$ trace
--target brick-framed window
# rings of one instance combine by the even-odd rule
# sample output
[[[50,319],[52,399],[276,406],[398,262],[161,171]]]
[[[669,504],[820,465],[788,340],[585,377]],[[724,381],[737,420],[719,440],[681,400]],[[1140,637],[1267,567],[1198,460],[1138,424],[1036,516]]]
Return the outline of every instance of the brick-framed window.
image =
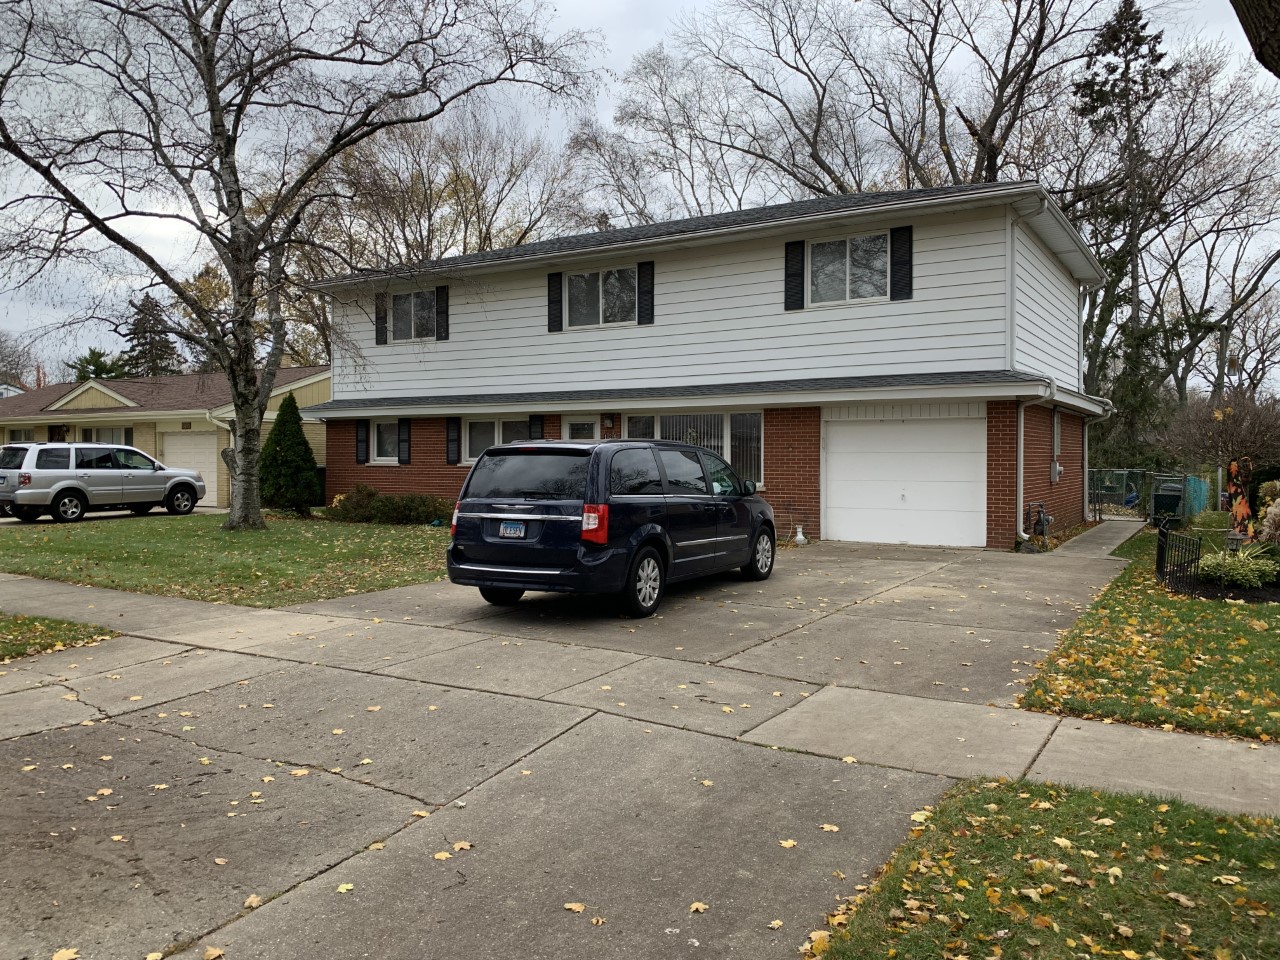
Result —
[[[737,412],[717,412],[692,411],[680,412],[628,413],[623,418],[623,436],[632,439],[661,439],[692,443],[707,447],[728,461],[741,478],[761,484],[763,480],[763,414],[759,411]]]

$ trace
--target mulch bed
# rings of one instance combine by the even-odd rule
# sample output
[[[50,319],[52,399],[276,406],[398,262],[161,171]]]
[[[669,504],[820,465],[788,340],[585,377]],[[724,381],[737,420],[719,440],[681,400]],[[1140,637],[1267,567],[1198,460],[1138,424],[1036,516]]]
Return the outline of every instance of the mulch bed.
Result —
[[[1280,603],[1280,584],[1271,584],[1258,588],[1229,587],[1201,582],[1196,589],[1195,594],[1199,598],[1214,600],[1232,600],[1243,601],[1247,603]]]

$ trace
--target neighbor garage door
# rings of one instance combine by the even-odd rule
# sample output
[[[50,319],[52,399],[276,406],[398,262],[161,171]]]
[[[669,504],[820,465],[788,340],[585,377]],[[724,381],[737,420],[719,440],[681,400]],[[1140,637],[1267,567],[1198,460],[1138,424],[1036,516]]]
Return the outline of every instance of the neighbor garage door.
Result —
[[[217,435],[212,432],[167,432],[162,434],[163,442],[161,460],[168,466],[199,470],[204,479],[206,487],[206,496],[201,502],[205,505],[214,505],[217,497]]]
[[[823,497],[824,515],[822,534],[827,539],[869,542],[964,546],[983,546],[986,541],[986,416],[951,416],[936,418],[870,419],[863,413],[856,419],[826,419]],[[970,412],[981,405],[960,404],[961,412]],[[851,408],[836,408],[837,415]]]

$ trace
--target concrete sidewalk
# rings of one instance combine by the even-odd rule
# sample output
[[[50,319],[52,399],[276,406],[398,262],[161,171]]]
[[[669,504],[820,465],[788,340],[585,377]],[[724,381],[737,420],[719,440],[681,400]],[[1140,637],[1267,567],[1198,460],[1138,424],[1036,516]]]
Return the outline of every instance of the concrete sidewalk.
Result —
[[[209,945],[241,958],[484,956],[509,946],[514,932],[526,957],[789,956],[826,909],[881,863],[906,834],[910,815],[962,777],[1006,775],[1181,797],[1224,810],[1280,814],[1280,748],[1013,710],[1016,694],[1065,628],[1123,565],[1107,554],[1137,527],[1106,523],[1048,555],[820,543],[781,554],[775,578],[759,585],[724,576],[673,588],[659,617],[632,622],[589,600],[534,596],[513,609],[489,607],[471,590],[440,582],[273,611],[150,597],[0,575],[0,609],[105,624],[128,636],[0,666],[0,763],[15,771],[1,818],[0,886],[12,908],[0,922],[0,955],[39,956],[73,945],[86,960]],[[242,917],[250,894],[271,902]],[[693,900],[711,904],[707,915],[689,915]],[[581,917],[563,909],[568,901],[587,904]]]

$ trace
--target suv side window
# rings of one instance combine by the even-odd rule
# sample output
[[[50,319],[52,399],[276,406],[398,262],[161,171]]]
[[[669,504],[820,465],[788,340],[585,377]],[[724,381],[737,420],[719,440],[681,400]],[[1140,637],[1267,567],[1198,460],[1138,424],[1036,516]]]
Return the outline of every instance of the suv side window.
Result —
[[[741,483],[732,469],[723,459],[711,454],[704,454],[710,474],[712,492],[717,495],[742,495],[743,491]]]
[[[41,470],[65,470],[70,469],[70,448],[44,448],[38,450],[35,463],[35,468]]]
[[[110,450],[103,448],[76,448],[76,469],[115,470],[115,464]]]
[[[666,474],[670,492],[674,494],[707,494],[708,488],[700,458],[697,452],[686,450],[663,449],[658,452]]]
[[[127,448],[115,448],[114,452],[117,463],[121,469],[152,471],[153,463],[151,459],[138,451]]]
[[[652,450],[647,448],[621,450],[614,454],[610,468],[610,494],[615,495],[654,495],[661,496],[663,492],[662,480]]]

